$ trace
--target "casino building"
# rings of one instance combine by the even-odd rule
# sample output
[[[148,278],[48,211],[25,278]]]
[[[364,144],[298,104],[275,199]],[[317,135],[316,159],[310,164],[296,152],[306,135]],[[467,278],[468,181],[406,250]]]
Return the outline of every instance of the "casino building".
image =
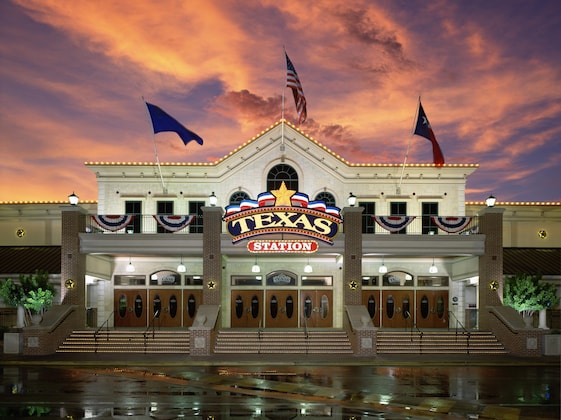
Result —
[[[86,166],[95,174],[98,186],[98,202],[59,206],[51,221],[35,222],[21,214],[0,220],[4,237],[26,223],[41,234],[40,245],[57,245],[56,233],[60,232],[60,297],[60,313],[52,328],[24,328],[23,354],[52,353],[67,335],[83,326],[146,330],[157,322],[158,328],[190,330],[192,356],[213,354],[216,332],[230,330],[344,330],[350,335],[355,356],[376,355],[377,333],[384,330],[447,330],[460,328],[464,331],[491,330],[512,354],[541,356],[541,329],[513,331],[510,315],[501,308],[505,244],[518,248],[526,223],[539,221],[546,238],[532,239],[531,248],[560,250],[560,203],[545,204],[525,218],[504,224],[505,208],[475,203],[466,206],[465,191],[468,178],[479,166],[475,164],[352,164],[286,121],[279,121],[217,162],[203,163],[87,162]],[[561,274],[553,268],[550,278],[559,282]],[[509,217],[516,219],[516,210],[505,209]],[[18,206],[4,206],[4,215]]]

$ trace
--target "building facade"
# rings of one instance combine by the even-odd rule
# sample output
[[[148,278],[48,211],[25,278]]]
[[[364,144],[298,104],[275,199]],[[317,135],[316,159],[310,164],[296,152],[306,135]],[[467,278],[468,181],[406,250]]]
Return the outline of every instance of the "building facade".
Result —
[[[4,203],[0,223],[4,249],[16,246],[61,246],[60,302],[85,308],[83,323],[93,326],[146,327],[157,318],[159,326],[173,328],[193,327],[202,305],[213,305],[220,312],[215,328],[348,328],[348,306],[363,306],[374,328],[448,328],[459,324],[468,329],[493,328],[486,307],[500,305],[503,279],[503,248],[561,249],[561,203],[515,203],[506,207],[487,207],[482,203],[465,203],[467,178],[477,169],[478,164],[352,164],[287,122],[280,121],[213,164],[86,162],[86,166],[97,176],[98,202],[73,205]],[[561,267],[547,274],[549,280],[560,281]],[[14,229],[26,232],[14,237]]]

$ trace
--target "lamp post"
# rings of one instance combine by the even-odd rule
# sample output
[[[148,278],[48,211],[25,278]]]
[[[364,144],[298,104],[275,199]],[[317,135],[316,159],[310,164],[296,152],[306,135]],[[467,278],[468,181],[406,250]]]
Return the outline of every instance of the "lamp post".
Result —
[[[348,203],[350,207],[354,207],[355,206],[357,197],[351,192],[349,195],[348,199]]]
[[[77,205],[79,201],[79,197],[73,192],[72,194],[68,196],[68,200],[71,205],[75,206]]]
[[[214,192],[213,191],[209,197],[209,200],[210,206],[215,207],[217,203],[217,198]]]
[[[492,195],[491,195],[486,199],[485,203],[486,202],[487,207],[494,207],[494,206],[496,202],[496,198]]]

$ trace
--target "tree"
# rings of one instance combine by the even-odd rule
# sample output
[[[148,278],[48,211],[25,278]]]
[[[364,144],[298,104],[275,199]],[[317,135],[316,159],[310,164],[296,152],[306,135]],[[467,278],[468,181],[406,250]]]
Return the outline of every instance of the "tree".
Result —
[[[19,275],[19,283],[16,283],[10,279],[0,282],[0,296],[6,304],[15,307],[22,306],[26,309],[27,315],[26,324],[33,314],[42,314],[52,306],[54,295],[54,287],[49,281],[49,277],[47,271],[37,270],[34,274],[28,275]]]
[[[526,317],[532,316],[535,311],[551,308],[559,302],[560,298],[556,296],[556,285],[542,281],[540,276],[525,274],[517,274],[506,279],[503,298],[503,305],[512,307]]]

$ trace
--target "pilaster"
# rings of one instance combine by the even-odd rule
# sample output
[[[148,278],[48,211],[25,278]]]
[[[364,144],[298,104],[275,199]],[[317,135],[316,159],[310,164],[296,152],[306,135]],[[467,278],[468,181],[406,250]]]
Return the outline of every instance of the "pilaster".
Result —
[[[212,305],[221,305],[222,273],[221,234],[223,211],[221,207],[202,207],[203,217],[203,304]]]
[[[489,322],[489,313],[486,307],[495,306],[501,306],[504,286],[503,273],[503,208],[487,207],[482,210],[479,214],[479,233],[485,234],[485,254],[479,257],[479,327],[484,330],[492,328]]]
[[[79,233],[85,231],[87,211],[79,206],[61,206],[61,216],[62,220],[61,227],[61,304],[67,304],[76,305],[84,310],[78,310],[78,325],[85,325],[85,295],[86,255],[80,252],[80,244]]]
[[[343,220],[343,227],[345,236],[344,241],[345,246],[343,264],[344,296],[344,305],[360,305],[362,300],[361,294],[362,274],[362,214],[365,208],[359,207],[347,207],[342,210]]]

